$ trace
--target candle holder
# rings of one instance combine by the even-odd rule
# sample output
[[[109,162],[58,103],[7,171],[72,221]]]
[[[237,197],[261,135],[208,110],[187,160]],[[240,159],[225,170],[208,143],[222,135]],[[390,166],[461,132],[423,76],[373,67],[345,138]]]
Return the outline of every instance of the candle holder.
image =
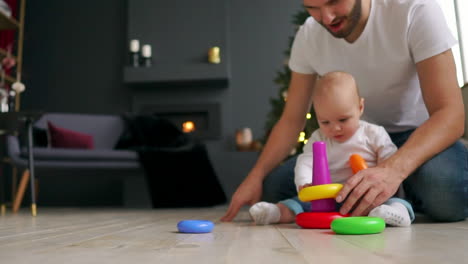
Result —
[[[251,149],[252,144],[253,140],[253,136],[252,131],[250,128],[241,128],[236,131],[236,136],[235,134],[236,142],[236,146],[237,150],[242,151],[247,151]]]
[[[142,46],[142,64],[146,67],[151,67],[152,65],[152,50],[151,45],[150,45],[147,44]]]
[[[212,47],[211,47],[208,52],[208,62],[214,64],[219,64],[221,62],[220,53],[220,48],[216,46]]]
[[[134,67],[139,67],[140,65],[140,45],[139,40],[135,39],[131,40],[130,43],[129,51],[130,57],[130,65]]]

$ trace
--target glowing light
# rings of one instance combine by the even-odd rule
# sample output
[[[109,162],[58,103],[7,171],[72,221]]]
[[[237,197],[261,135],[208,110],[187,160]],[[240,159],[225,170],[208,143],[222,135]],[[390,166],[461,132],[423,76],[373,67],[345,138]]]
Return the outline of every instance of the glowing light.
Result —
[[[302,142],[305,144],[307,144],[308,140],[309,139],[306,139]]]
[[[306,114],[306,119],[311,119],[312,115],[309,113]]]
[[[300,132],[299,139],[298,137],[298,142],[303,142],[305,139],[305,132]]]
[[[182,124],[182,130],[184,133],[188,133],[192,132],[196,130],[195,123],[191,121],[187,121]]]

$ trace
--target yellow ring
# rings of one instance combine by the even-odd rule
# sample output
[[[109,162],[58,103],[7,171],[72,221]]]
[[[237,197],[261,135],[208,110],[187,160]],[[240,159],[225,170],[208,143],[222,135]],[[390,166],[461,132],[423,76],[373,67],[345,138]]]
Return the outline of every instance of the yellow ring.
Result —
[[[298,197],[301,201],[305,202],[322,199],[335,198],[340,190],[342,189],[343,185],[341,184],[325,184],[321,185],[318,185],[307,187],[303,189],[299,192]]]

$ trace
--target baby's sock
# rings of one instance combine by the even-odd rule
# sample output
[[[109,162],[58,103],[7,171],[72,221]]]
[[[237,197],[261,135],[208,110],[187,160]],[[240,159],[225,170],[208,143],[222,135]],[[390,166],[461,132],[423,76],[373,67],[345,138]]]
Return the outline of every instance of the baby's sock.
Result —
[[[254,220],[257,225],[262,225],[278,223],[280,219],[280,215],[281,216],[279,207],[275,204],[264,202],[259,202],[255,204],[249,209],[249,212],[251,216]]]
[[[377,207],[370,211],[369,216],[383,218],[386,224],[393,226],[404,227],[410,226],[411,221],[408,210],[404,205],[398,202],[394,202],[389,205],[383,204]]]

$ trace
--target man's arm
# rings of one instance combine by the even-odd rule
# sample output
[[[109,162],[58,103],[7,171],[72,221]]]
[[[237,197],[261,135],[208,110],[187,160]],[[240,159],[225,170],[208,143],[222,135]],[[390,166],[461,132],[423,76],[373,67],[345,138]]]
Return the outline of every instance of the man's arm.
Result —
[[[251,205],[259,201],[262,191],[262,183],[267,174],[274,168],[289,154],[297,140],[300,131],[304,128],[306,120],[305,117],[311,106],[311,97],[316,78],[316,74],[303,74],[292,72],[291,81],[288,91],[288,95],[284,110],[278,122],[274,127],[262,152],[254,167],[243,181],[234,194],[227,212],[221,219],[223,221],[231,221],[237,214],[241,207],[247,204]]]
[[[374,168],[367,169],[356,174],[349,179],[337,197],[337,202],[341,202],[348,197],[339,212],[346,213],[356,206],[352,215],[367,215],[369,211],[389,199],[397,190],[402,181],[426,161],[452,144],[463,134],[465,116],[462,95],[457,83],[455,64],[451,50],[442,53],[417,63],[417,69],[423,96],[430,118],[414,131],[406,143],[391,157]]]

